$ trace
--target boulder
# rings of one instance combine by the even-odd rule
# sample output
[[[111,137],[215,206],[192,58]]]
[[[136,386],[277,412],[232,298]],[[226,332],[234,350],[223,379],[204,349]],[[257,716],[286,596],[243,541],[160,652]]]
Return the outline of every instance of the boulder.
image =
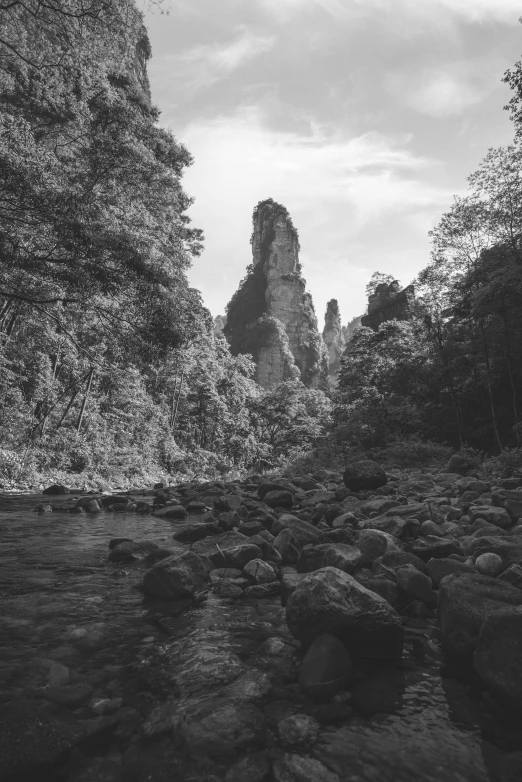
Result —
[[[411,564],[418,570],[423,573],[425,572],[425,564],[421,558],[409,552],[397,550],[397,551],[392,550],[385,553],[380,560],[381,565],[390,570],[395,571],[399,568]]]
[[[297,563],[302,547],[302,546],[295,533],[290,528],[284,528],[279,533],[275,539],[273,545],[276,550],[280,553],[283,564],[293,564]]]
[[[209,558],[216,568],[226,567],[241,569],[250,561],[256,559],[262,559],[262,551],[257,545],[250,543],[245,543],[210,554]]]
[[[346,686],[352,678],[354,671],[351,656],[342,642],[334,636],[325,633],[314,640],[308,649],[303,660],[299,677],[299,684],[301,688],[307,695],[320,700],[329,699]]]
[[[366,529],[359,532],[356,539],[357,547],[361,552],[362,556],[362,564],[366,565],[372,563],[386,552],[390,543],[388,536],[377,530],[368,530]]]
[[[504,568],[502,559],[498,554],[492,553],[484,553],[477,557],[475,561],[475,570],[481,575],[494,577],[494,578],[500,574]]]
[[[295,535],[301,546],[311,543],[319,543],[322,539],[322,533],[318,529],[308,522],[289,514],[284,514],[274,522],[271,529],[271,533],[276,536],[284,529],[290,529]]]
[[[438,590],[441,580],[446,576],[455,573],[474,573],[472,565],[465,562],[461,562],[457,560],[448,558],[435,558],[429,560],[426,564],[426,574],[430,577],[434,587]]]
[[[505,609],[487,616],[481,627],[475,651],[473,657],[473,666],[483,683],[499,696],[510,703],[522,712],[522,607]]]
[[[181,732],[189,755],[199,760],[203,757],[207,757],[222,761],[236,758],[239,753],[247,751],[252,748],[258,748],[264,745],[266,732],[266,726],[263,713],[257,706],[247,703],[229,703],[225,702],[200,719],[187,720],[182,725]]]
[[[324,552],[323,559],[323,567],[331,566],[340,570],[346,573],[353,573],[361,563],[362,555],[359,549],[350,545],[339,543],[334,543],[327,546]]]
[[[265,584],[273,582],[277,579],[276,573],[273,567],[261,559],[252,559],[243,567],[243,572],[246,576],[251,578],[258,584]]]
[[[352,491],[356,491],[376,489],[387,484],[387,478],[383,469],[376,462],[369,460],[362,460],[349,465],[346,468],[343,475],[343,481],[345,486]]]
[[[405,594],[408,598],[419,600],[428,605],[433,605],[436,601],[433,593],[431,579],[426,575],[420,572],[411,564],[396,570],[396,584],[399,590]]]
[[[454,454],[449,460],[446,466],[447,473],[457,473],[462,476],[465,476],[468,472],[476,467],[476,463],[471,459],[459,454]]]
[[[301,574],[296,572],[289,568],[283,570],[281,581],[281,606],[285,606],[290,596],[295,590],[306,576],[306,574]]]
[[[133,562],[144,559],[153,552],[159,550],[159,546],[155,543],[150,541],[137,542],[131,541],[125,541],[117,544],[111,548],[108,559],[111,562]]]
[[[397,539],[400,539],[406,535],[408,531],[408,521],[404,518],[385,515],[364,521],[364,529],[371,529],[386,533]]]
[[[266,493],[264,497],[264,501],[269,507],[274,508],[280,507],[281,508],[292,508],[294,504],[294,496],[290,491],[284,490],[274,490]]]
[[[305,577],[288,599],[286,606],[287,623],[292,634],[307,646],[320,635],[327,633],[340,639],[351,653],[359,657],[378,658],[396,658],[402,655],[403,629],[399,616],[385,599],[365,588],[350,575],[334,567],[326,567]]]
[[[518,564],[514,564],[509,566],[505,571],[498,576],[498,580],[500,580],[510,584],[522,590],[522,566]]]
[[[320,727],[319,723],[312,717],[306,714],[293,714],[279,721],[277,728],[280,741],[283,747],[288,749],[292,748],[305,750],[310,748],[316,742]]]
[[[220,534],[222,530],[218,524],[211,521],[201,523],[193,523],[184,525],[177,530],[173,535],[174,539],[180,542],[192,543],[210,536],[213,535]]]
[[[60,484],[53,484],[43,490],[41,494],[48,495],[64,495],[69,493],[69,490],[64,486]]]
[[[168,505],[163,508],[158,509],[153,512],[153,516],[167,519],[172,520],[185,519],[188,515],[186,508],[181,505]]]
[[[425,538],[421,538],[413,541],[406,546],[407,551],[417,556],[425,562],[433,558],[446,558],[451,554],[459,554],[461,551],[459,544],[454,540],[450,538],[440,537],[430,535]]]
[[[282,757],[278,757],[273,763],[272,768],[273,777],[276,782],[339,782],[339,775],[329,771],[320,761],[308,756],[304,756],[297,754],[285,753]]]
[[[504,582],[477,574],[455,573],[442,578],[439,590],[438,612],[443,648],[448,656],[457,659],[469,659],[475,650],[480,630],[487,617],[512,606],[522,606],[522,591]]]
[[[181,553],[177,553],[158,562],[146,572],[143,581],[143,589],[147,595],[172,599],[187,597],[191,597],[203,592],[208,588],[209,580],[207,569],[203,560],[194,551],[185,551]]]
[[[513,525],[513,521],[506,509],[487,505],[471,505],[468,512],[471,522],[474,522],[477,518],[482,518],[488,523],[503,529],[510,529]]]

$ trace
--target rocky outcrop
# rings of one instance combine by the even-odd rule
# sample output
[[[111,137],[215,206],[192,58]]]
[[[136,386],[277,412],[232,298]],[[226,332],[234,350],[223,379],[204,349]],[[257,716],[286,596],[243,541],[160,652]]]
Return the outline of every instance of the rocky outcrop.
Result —
[[[345,340],[342,327],[338,303],[336,299],[332,299],[328,302],[325,317],[325,323],[322,336],[328,352],[328,377],[334,382],[340,367],[340,360],[345,347]]]
[[[226,321],[226,316],[219,315],[214,318],[213,324],[213,328],[215,336],[223,336],[224,329]]]
[[[353,335],[357,329],[361,327],[361,321],[363,316],[356,316],[349,321],[346,326],[342,326],[342,335],[344,340],[345,346]]]
[[[384,282],[378,285],[374,293],[369,296],[368,301],[368,313],[361,318],[361,324],[376,331],[382,323],[393,319],[400,320],[408,320],[411,316],[411,307],[414,296],[414,286],[410,285],[401,290],[397,281],[389,283]]]
[[[258,204],[253,215],[252,251],[253,261],[245,277],[227,307],[227,319],[224,332],[233,354],[251,353],[257,366],[256,381],[265,388],[271,388],[284,380],[299,379],[309,387],[316,387],[322,374],[326,374],[326,348],[319,332],[311,296],[306,291],[299,261],[299,244],[297,232],[286,209],[270,199]]]

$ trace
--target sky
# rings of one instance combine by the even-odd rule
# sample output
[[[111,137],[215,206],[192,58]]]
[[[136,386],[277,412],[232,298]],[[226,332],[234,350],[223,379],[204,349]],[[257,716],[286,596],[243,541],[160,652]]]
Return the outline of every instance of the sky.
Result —
[[[451,206],[453,196],[465,193],[468,178],[489,148],[509,144],[514,134],[508,112],[503,110],[512,95],[501,77],[522,56],[521,0],[162,0],[167,16],[150,7],[144,9],[153,55],[148,67],[153,100],[161,111],[160,121],[187,147],[195,160],[184,176],[185,190],[195,199],[188,214],[205,235],[205,252],[195,260],[188,278],[214,316],[222,314],[251,260],[250,236],[254,206],[270,197],[286,206],[300,237],[302,269],[322,328],[327,300],[338,299],[343,324],[366,310],[365,287],[374,271],[393,275],[406,286],[429,261],[429,232]]]

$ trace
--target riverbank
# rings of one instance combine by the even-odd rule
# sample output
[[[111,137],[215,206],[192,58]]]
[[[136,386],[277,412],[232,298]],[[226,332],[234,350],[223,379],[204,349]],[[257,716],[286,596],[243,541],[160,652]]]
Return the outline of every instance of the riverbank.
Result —
[[[520,476],[487,482],[470,468],[467,475],[445,471],[388,470],[383,480],[376,469],[378,486],[362,489],[332,470],[270,481],[252,474],[245,481],[190,483],[138,492],[80,496],[76,494],[3,497],[1,510],[3,627],[1,704],[4,775],[11,779],[135,782],[147,780],[351,780],[395,782],[517,779],[522,722],[513,705],[473,662],[477,646],[457,660],[454,628],[472,615],[479,631],[467,633],[476,645],[485,618],[472,603],[492,601],[496,609],[522,591],[505,577],[518,572],[522,540],[515,503],[522,497]],[[481,555],[497,555],[495,577],[481,575]]]

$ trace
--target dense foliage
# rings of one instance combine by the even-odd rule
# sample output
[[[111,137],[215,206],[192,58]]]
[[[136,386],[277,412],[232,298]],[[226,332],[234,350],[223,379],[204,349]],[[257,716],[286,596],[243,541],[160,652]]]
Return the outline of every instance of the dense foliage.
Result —
[[[146,69],[150,48],[145,28],[133,0],[25,0],[0,7],[0,482],[6,485],[22,477],[35,481],[42,475],[68,473],[120,483],[174,471],[217,467],[222,469],[279,458],[286,449],[265,432],[261,391],[252,379],[254,366],[247,356],[232,356],[224,339],[214,334],[212,318],[185,276],[193,257],[201,252],[202,232],[191,227],[186,211],[191,202],[181,186],[182,171],[192,162],[189,152],[158,122],[159,113],[151,101]],[[297,408],[287,416],[287,425],[302,414]]]
[[[388,321],[375,332],[361,327],[352,338],[342,362],[335,415],[338,440],[373,447],[386,447],[404,437],[424,438],[460,447],[467,445],[489,453],[520,445],[521,435],[520,400],[522,392],[522,314],[520,307],[522,288],[522,148],[519,140],[506,148],[490,149],[477,171],[469,177],[469,194],[457,199],[431,234],[433,251],[430,263],[419,275],[414,285],[419,294],[409,321]]]

